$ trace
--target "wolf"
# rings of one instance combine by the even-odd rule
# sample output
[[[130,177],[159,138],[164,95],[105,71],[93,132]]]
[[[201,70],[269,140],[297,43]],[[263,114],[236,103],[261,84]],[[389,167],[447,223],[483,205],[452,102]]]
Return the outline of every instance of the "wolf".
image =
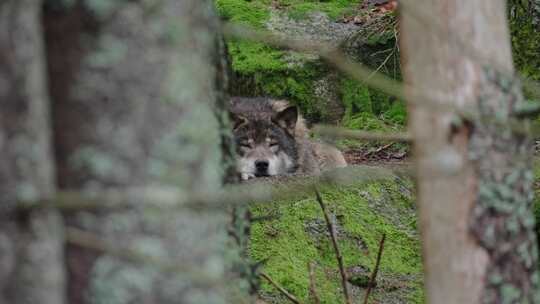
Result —
[[[304,120],[297,107],[292,105],[287,100],[278,100],[267,98],[249,98],[235,97],[230,100],[229,111],[233,124],[233,132],[238,154],[236,169],[242,180],[247,180],[252,178],[273,176],[298,173],[307,174],[319,174],[324,170],[348,166],[341,152],[335,147],[309,138],[309,131]]]

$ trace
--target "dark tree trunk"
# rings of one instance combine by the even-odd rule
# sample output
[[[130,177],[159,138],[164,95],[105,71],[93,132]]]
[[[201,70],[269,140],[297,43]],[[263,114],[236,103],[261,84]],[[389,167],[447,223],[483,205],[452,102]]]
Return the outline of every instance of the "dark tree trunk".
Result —
[[[211,193],[222,185],[228,160],[223,155],[222,148],[228,148],[219,130],[226,119],[222,111],[224,77],[219,48],[221,41],[216,33],[217,23],[210,0],[165,0],[161,1],[109,1],[110,6],[100,6],[98,1],[80,1],[72,7],[48,7],[44,21],[46,35],[51,93],[53,98],[54,128],[59,184],[61,189],[83,191],[90,195],[111,189],[126,189],[159,185],[174,187],[181,192]],[[196,211],[185,209],[175,211],[145,210],[140,206],[127,211],[103,212],[75,212],[66,216],[67,225],[92,232],[116,247],[130,250],[179,267],[183,270],[166,272],[154,265],[140,265],[128,262],[106,253],[93,251],[73,244],[67,247],[70,303],[225,303],[225,252],[227,215],[222,210]]]
[[[51,150],[51,133],[49,111],[49,101],[46,91],[42,37],[40,21],[41,9],[41,1],[27,0],[10,0],[0,2],[0,303],[29,303],[58,304],[65,303],[65,281],[63,255],[63,231],[60,217],[56,212],[43,209],[30,212],[20,212],[15,209],[15,204],[20,201],[32,201],[50,198],[55,191],[53,160]]]

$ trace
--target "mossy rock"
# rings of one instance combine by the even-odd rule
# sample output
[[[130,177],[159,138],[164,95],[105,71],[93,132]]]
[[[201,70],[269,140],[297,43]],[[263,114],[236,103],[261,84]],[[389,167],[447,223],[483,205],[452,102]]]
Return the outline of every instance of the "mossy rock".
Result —
[[[392,78],[399,80],[403,77],[401,75],[400,56],[397,41],[396,16],[392,14],[378,14],[368,20],[360,30],[355,33],[342,43],[341,47],[344,52],[352,58],[365,65]],[[345,106],[345,124],[356,115],[362,115],[366,113],[372,114],[396,125],[405,126],[407,117],[405,103],[376,89],[370,88],[349,78],[344,78],[341,83],[341,89],[342,99]]]
[[[233,78],[230,94],[234,96],[242,96],[249,97],[266,96],[287,99],[299,106],[303,114],[311,121],[331,121],[326,105],[328,101],[323,98],[318,98],[318,87],[334,86],[332,82],[324,81],[331,72],[327,66],[316,57],[299,53],[277,50],[259,43],[240,41],[230,41],[228,47],[232,58]],[[326,84],[321,86],[321,81]],[[325,96],[319,93],[320,97]]]
[[[356,7],[360,4],[358,0],[321,0],[323,1],[315,0],[278,0],[279,5],[283,7],[288,15],[291,19],[300,20],[306,19],[314,12],[322,12],[329,16],[330,19],[334,21],[353,12]]]
[[[226,20],[233,22],[252,26],[260,28],[264,27],[269,17],[269,9],[267,1],[257,1],[235,0],[216,0],[215,2],[217,10],[220,16]]]
[[[378,303],[423,303],[422,272],[419,238],[416,227],[416,217],[412,181],[408,178],[395,176],[385,180],[347,186],[328,186],[320,190],[332,218],[336,225],[338,240],[347,270],[353,282],[360,282],[362,277],[369,276],[374,266],[381,236],[386,233],[386,240],[376,286],[371,298]],[[262,270],[286,289],[304,301],[308,298],[309,281],[307,267],[308,263],[314,262],[317,291],[323,303],[342,303],[341,283],[336,261],[322,212],[315,198],[311,196],[298,199],[267,204],[256,205],[251,209],[255,217],[269,217],[272,219],[253,224],[249,251],[253,260],[262,262]],[[284,298],[269,285],[264,282],[261,293],[269,303],[288,303]],[[362,299],[366,286],[359,284],[351,284],[351,289],[356,299]]]
[[[372,114],[376,117],[383,116],[393,123],[404,126],[406,118],[404,102],[395,102],[394,98],[370,88],[339,73],[329,66],[316,55],[304,54],[274,48],[261,43],[247,41],[229,40],[228,45],[232,63],[233,77],[230,95],[251,97],[264,96],[287,99],[298,105],[309,122],[338,123],[348,124],[348,120],[357,114],[366,112]],[[351,23],[335,22],[347,14],[359,15],[359,1],[345,0],[312,1],[290,0],[271,1],[267,0],[216,0],[220,15],[226,19],[258,28],[265,28],[277,34],[293,38],[326,43],[345,50],[348,54],[365,64],[393,77],[400,78],[399,59],[395,42],[395,15],[375,14],[370,22],[361,26]]]

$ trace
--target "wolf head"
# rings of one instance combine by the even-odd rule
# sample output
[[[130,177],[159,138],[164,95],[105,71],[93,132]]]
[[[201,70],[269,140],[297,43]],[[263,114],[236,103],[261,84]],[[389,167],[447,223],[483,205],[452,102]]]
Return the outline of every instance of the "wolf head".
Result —
[[[231,116],[234,124],[234,135],[238,152],[238,156],[236,168],[242,179],[245,180],[255,177],[274,176],[294,172],[297,167],[297,152],[294,132],[298,115],[297,107],[291,106],[267,116],[261,115],[244,115],[240,113],[231,112]]]

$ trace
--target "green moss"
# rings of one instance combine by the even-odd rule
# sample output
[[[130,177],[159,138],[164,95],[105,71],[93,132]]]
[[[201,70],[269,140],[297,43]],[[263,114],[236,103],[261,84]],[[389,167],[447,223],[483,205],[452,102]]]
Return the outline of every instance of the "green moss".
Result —
[[[264,27],[265,22],[270,18],[268,1],[257,1],[235,0],[216,0],[216,6],[220,16],[230,21],[257,27]]]
[[[258,27],[263,27],[270,15],[269,10],[272,5],[286,10],[290,17],[294,19],[302,19],[314,12],[322,12],[327,14],[330,18],[335,20],[351,12],[361,4],[356,0],[331,0],[327,1],[283,0],[274,1],[268,0],[253,0],[249,1],[243,0],[216,0],[216,5],[220,15],[230,21],[243,23]]]
[[[373,113],[376,115],[381,115],[383,114],[391,108],[394,102],[395,98],[392,97],[378,90],[370,88],[370,96],[372,101],[373,107]]]
[[[415,215],[410,188],[412,183],[387,182],[336,188],[328,187],[322,190],[323,198],[339,223],[338,227],[339,243],[344,259],[345,266],[366,269],[373,269],[381,236],[384,232],[387,236],[379,273],[381,280],[391,280],[398,277],[403,287],[393,291],[386,288],[376,288],[374,297],[379,300],[394,298],[407,299],[407,303],[421,303],[423,298],[421,278],[421,263],[419,241],[415,229],[409,224],[414,222]],[[341,303],[340,279],[333,249],[327,235],[322,213],[316,201],[311,196],[303,199],[255,206],[252,210],[255,216],[278,216],[275,220],[257,223],[252,228],[250,251],[252,258],[258,261],[264,261],[263,270],[281,285],[303,300],[307,299],[309,280],[307,270],[308,263],[316,262],[316,283],[323,303]],[[275,294],[274,289],[268,285],[262,285],[265,293]],[[361,292],[362,287],[355,292]]]
[[[380,119],[375,116],[369,112],[360,112],[347,119],[343,121],[344,126],[351,129],[371,131],[389,131],[391,128],[387,125]]]
[[[353,10],[354,8],[359,6],[359,1],[353,0],[308,1],[296,0],[281,0],[278,2],[282,5],[287,7],[289,16],[294,19],[302,19],[306,18],[309,14],[316,11],[326,13],[331,19],[335,20],[345,15]]]
[[[390,121],[390,122],[401,126],[405,126],[407,122],[407,113],[405,103],[400,101],[397,101],[392,103],[389,109],[383,114],[386,120]]]
[[[279,50],[260,43],[234,40],[228,43],[235,79],[231,94],[246,96],[270,96],[276,98],[285,98],[298,105],[305,116],[312,122],[324,122],[327,118],[324,106],[320,106],[315,95],[315,83],[326,75],[329,70],[323,63],[307,55]],[[392,124],[403,126],[406,120],[406,113],[404,104],[400,102],[395,102],[393,98],[376,90],[369,88],[347,77],[340,76],[339,87],[339,93],[345,108],[344,124],[355,129],[381,129],[363,125],[366,117],[363,113],[373,114],[369,117],[385,120],[381,125]],[[232,21],[243,23],[262,28],[269,17],[269,9],[271,2],[267,0],[216,0],[219,12],[224,17]],[[357,0],[314,1],[284,0],[273,2],[275,6],[287,11],[293,18],[301,18],[312,11],[321,11],[326,13],[331,17],[336,17],[340,14],[359,5]],[[371,38],[373,44],[390,45],[390,40],[394,39],[393,31],[375,35]]]
[[[306,117],[316,121],[321,119],[323,113],[313,105],[314,95],[314,83],[324,75],[326,68],[319,63],[311,63],[304,55],[296,53],[287,53],[267,46],[263,44],[243,41],[230,41],[229,46],[229,51],[232,58],[232,65],[236,80],[231,93],[235,95],[248,96],[271,96],[277,98],[284,98],[299,106]],[[301,65],[295,62],[302,62]]]
[[[366,86],[362,85],[350,78],[343,78],[341,82],[341,95],[342,101],[345,107],[345,119],[350,119],[354,113],[361,112],[373,113],[373,109],[371,99],[369,88]]]
[[[274,72],[278,72],[286,70],[286,65],[282,59],[284,52],[275,49],[261,43],[245,41],[233,41],[228,43],[229,52],[232,57],[232,67],[237,73],[244,74],[256,73],[261,71]]]
[[[536,80],[540,80],[540,57],[538,54],[538,50],[540,50],[540,33],[532,23],[524,16],[519,15],[512,19],[510,25],[512,40],[512,44],[514,60],[519,71],[526,77]],[[520,14],[526,14],[524,11]]]
[[[349,78],[343,78],[340,85],[340,90],[342,101],[345,107],[344,125],[350,128],[357,129],[383,131],[393,129],[387,125],[405,126],[406,122],[406,110],[405,103],[379,91],[368,87],[356,81]]]

